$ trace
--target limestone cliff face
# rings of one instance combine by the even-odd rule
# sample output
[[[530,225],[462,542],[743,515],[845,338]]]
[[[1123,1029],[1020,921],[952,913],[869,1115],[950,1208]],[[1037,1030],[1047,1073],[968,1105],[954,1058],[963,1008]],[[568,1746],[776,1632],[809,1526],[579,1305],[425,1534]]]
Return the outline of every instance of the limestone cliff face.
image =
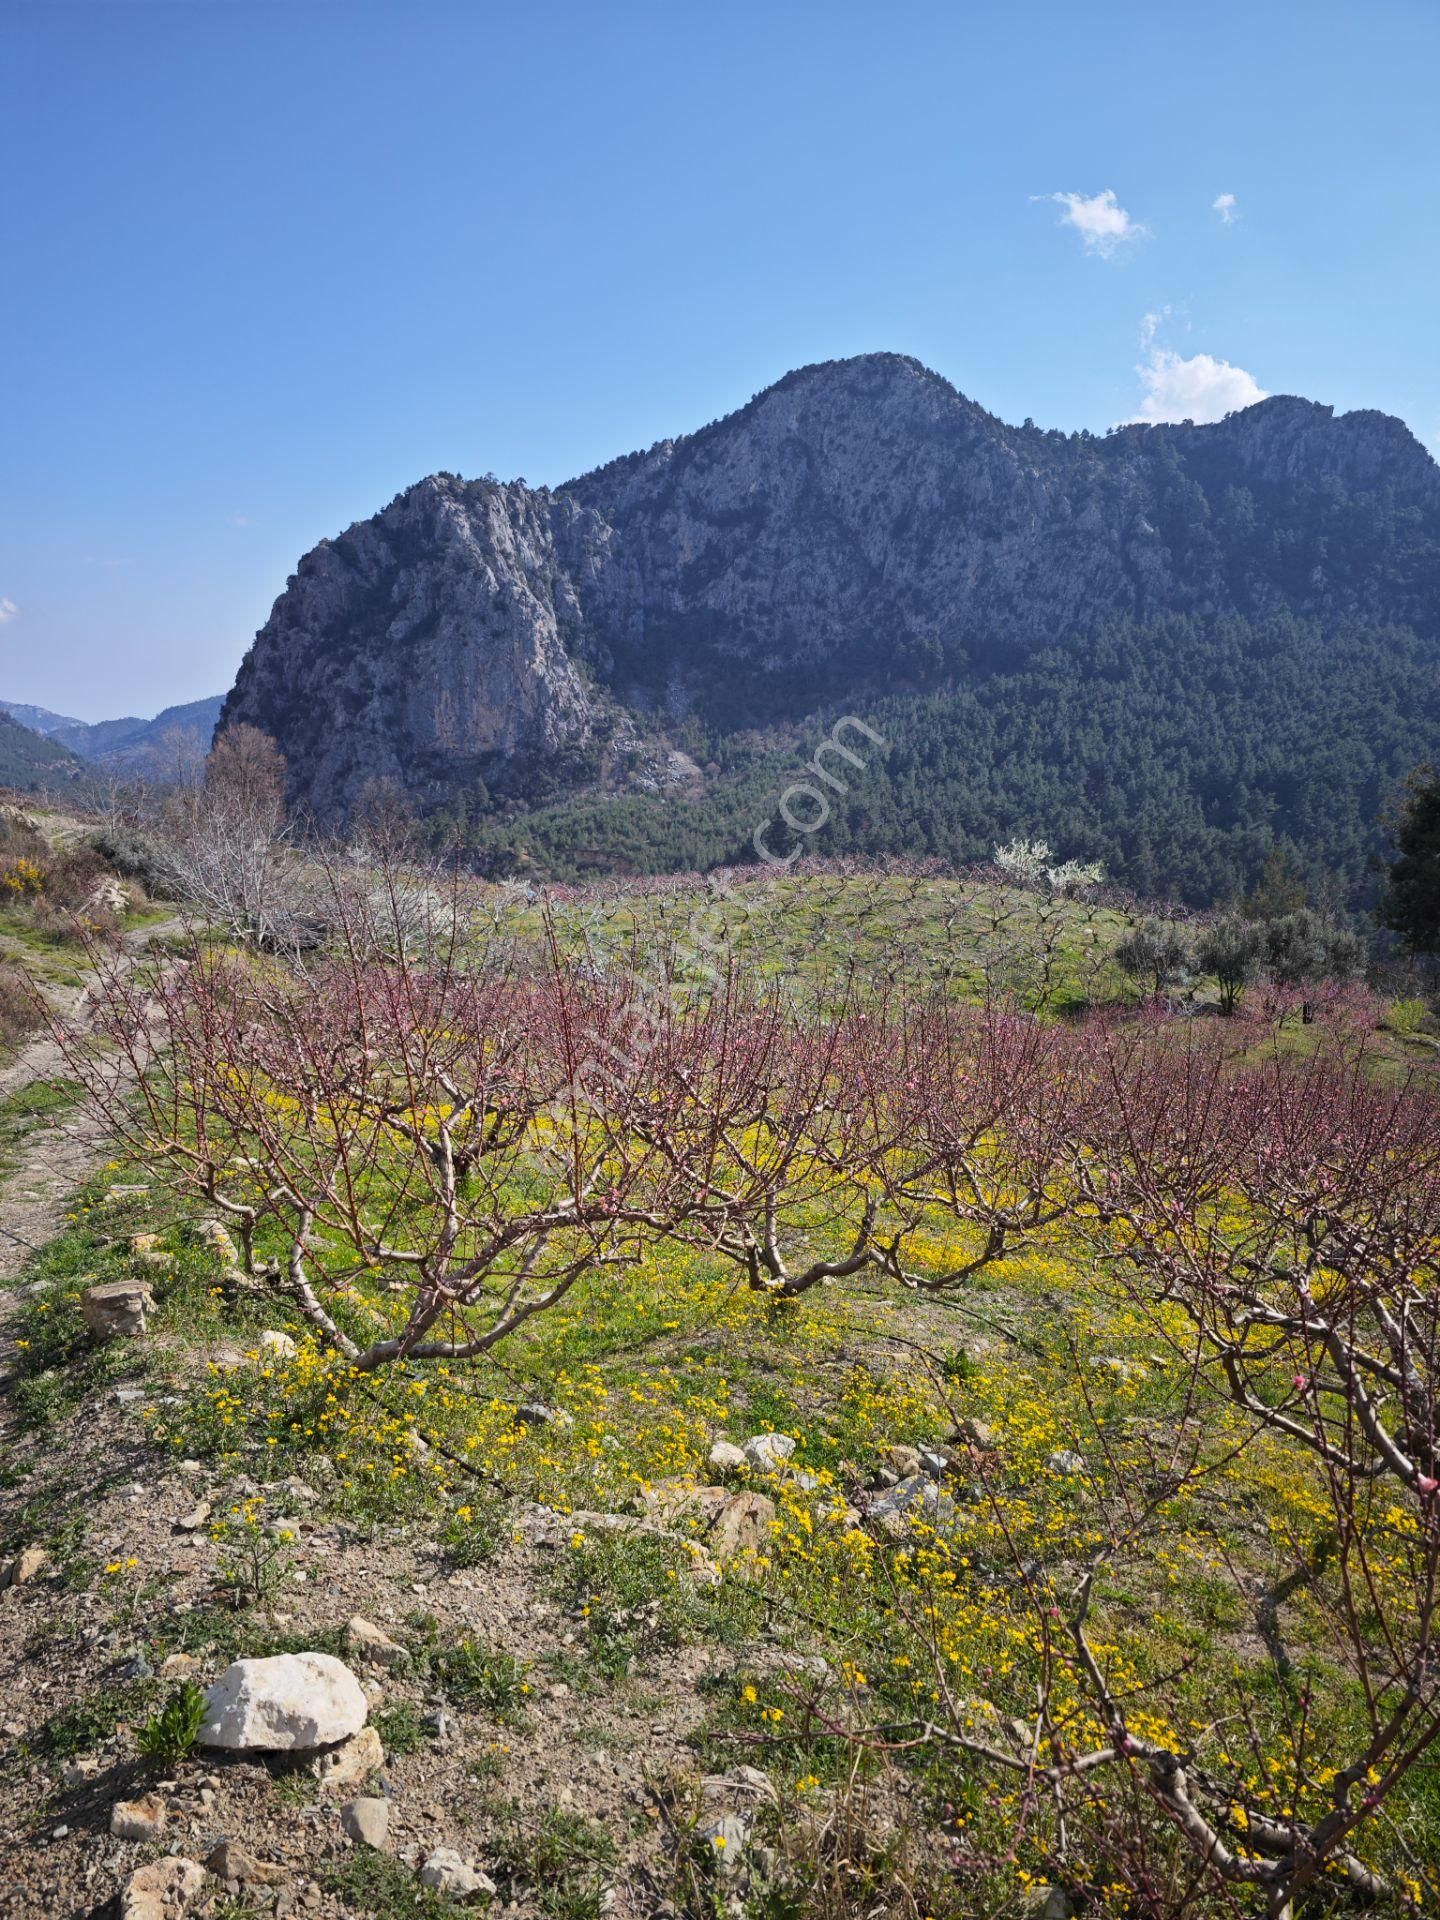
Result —
[[[1295,612],[1372,615],[1435,633],[1440,610],[1440,471],[1399,421],[1277,397],[1211,427],[1126,428],[1103,438],[1005,426],[913,360],[879,354],[800,370],[710,428],[617,461],[554,492],[435,475],[305,557],[247,656],[221,719],[262,726],[286,752],[298,798],[325,819],[341,816],[369,777],[392,776],[429,800],[481,778],[520,789],[543,768],[553,777],[651,785],[671,762],[645,744],[671,718],[695,709],[718,727],[757,727],[925,671],[980,672],[1114,614]]]

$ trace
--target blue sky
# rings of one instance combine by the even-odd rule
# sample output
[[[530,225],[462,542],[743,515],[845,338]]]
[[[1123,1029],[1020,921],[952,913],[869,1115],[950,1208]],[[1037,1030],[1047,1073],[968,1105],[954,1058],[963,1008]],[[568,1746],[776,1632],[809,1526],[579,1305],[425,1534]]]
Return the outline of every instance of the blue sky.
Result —
[[[94,6],[10,0],[0,24],[4,415],[0,462],[0,693],[96,719],[221,691],[301,553],[435,468],[551,482],[729,411],[795,364],[880,348],[914,353],[1001,417],[1069,428],[1233,406],[1268,390],[1396,413],[1440,450],[1440,9],[1435,0],[1303,5],[957,4],[483,4],[118,0]]]

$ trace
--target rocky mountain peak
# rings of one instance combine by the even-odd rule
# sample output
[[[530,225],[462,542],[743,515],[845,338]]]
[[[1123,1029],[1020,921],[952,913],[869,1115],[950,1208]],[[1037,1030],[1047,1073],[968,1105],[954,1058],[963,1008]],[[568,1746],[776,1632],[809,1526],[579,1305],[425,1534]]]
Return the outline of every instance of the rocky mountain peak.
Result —
[[[723,420],[609,463],[554,491],[435,473],[303,559],[246,658],[223,715],[270,731],[285,751],[300,798],[324,818],[342,817],[369,778],[395,777],[427,802],[483,781],[492,792],[524,792],[535,780],[654,784],[667,726],[695,713],[711,728],[755,728],[936,671],[979,674],[1115,616],[1259,614],[1280,607],[1327,617],[1366,612],[1434,634],[1440,602],[1440,471],[1399,421],[1278,395],[1213,426],[1130,426],[1103,437],[1007,426],[913,358],[880,352],[796,369]],[[1414,511],[1386,544],[1366,531],[1398,502]]]

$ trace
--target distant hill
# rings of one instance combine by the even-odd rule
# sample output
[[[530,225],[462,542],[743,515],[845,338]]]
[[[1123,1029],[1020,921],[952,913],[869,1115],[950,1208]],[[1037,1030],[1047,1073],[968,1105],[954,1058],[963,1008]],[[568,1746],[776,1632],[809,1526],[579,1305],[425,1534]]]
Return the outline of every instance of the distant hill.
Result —
[[[84,778],[88,770],[83,762],[64,746],[33,731],[12,716],[8,711],[0,710],[0,786],[26,791],[58,787]]]
[[[152,719],[130,717],[90,724],[26,703],[0,701],[0,707],[23,725],[86,760],[121,772],[165,778],[180,759],[200,757],[208,750],[223,700],[218,696],[167,708]]]
[[[1440,469],[1400,420],[1275,396],[1211,425],[1126,426],[1101,437],[1006,425],[913,359],[878,353],[795,371],[725,420],[618,460],[555,490],[435,474],[304,558],[243,662],[223,718],[260,726],[286,754],[294,799],[323,821],[341,822],[376,776],[401,782],[425,811],[454,822],[501,864],[676,864],[741,855],[830,720],[850,713],[886,736],[865,783],[831,808],[844,822],[820,851],[975,853],[1014,831],[1044,836],[1067,854],[1105,853],[1123,880],[1194,899],[1252,878],[1275,845],[1362,888],[1387,793],[1415,760],[1440,753]]]

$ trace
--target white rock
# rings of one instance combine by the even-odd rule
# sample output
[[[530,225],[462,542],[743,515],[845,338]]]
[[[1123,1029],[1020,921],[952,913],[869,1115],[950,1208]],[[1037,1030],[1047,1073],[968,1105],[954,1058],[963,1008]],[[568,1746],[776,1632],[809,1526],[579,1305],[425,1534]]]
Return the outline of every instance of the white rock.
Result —
[[[1082,1456],[1072,1450],[1061,1449],[1054,1452],[1048,1457],[1047,1465],[1051,1471],[1066,1475],[1077,1475],[1086,1472],[1086,1464]]]
[[[236,1750],[303,1751],[349,1739],[363,1728],[368,1709],[359,1681],[344,1663],[332,1656],[315,1651],[236,1661],[207,1692],[207,1714],[199,1734],[200,1745]]]
[[[164,1800],[157,1794],[151,1793],[137,1800],[116,1802],[111,1809],[110,1834],[120,1840],[142,1842],[158,1842],[163,1835],[167,1820],[167,1809]]]
[[[697,1830],[699,1839],[710,1848],[717,1872],[723,1877],[730,1877],[740,1871],[754,1826],[754,1816],[746,1812],[727,1813],[701,1823]]]
[[[740,1471],[747,1464],[745,1452],[732,1442],[723,1439],[715,1442],[709,1452],[708,1463],[713,1470],[725,1473]]]
[[[745,1443],[743,1450],[744,1457],[756,1471],[775,1472],[796,1451],[796,1441],[788,1435],[776,1433],[767,1433],[753,1437]]]
[[[917,1473],[871,1499],[869,1506],[869,1517],[894,1537],[901,1537],[908,1529],[911,1518],[922,1518],[937,1528],[954,1524],[957,1510],[953,1499],[925,1474]]]
[[[131,1877],[122,1895],[120,1909],[121,1920],[179,1920],[195,1906],[204,1891],[206,1878],[204,1869],[195,1862],[181,1858],[169,1858],[140,1868]]]
[[[258,1339],[260,1353],[283,1359],[293,1358],[297,1352],[296,1344],[290,1335],[280,1330],[266,1329],[261,1332]]]
[[[496,1892],[495,1883],[485,1874],[466,1861],[454,1849],[441,1847],[432,1851],[419,1870],[419,1878],[422,1884],[451,1899],[463,1900],[477,1894],[492,1895]]]

